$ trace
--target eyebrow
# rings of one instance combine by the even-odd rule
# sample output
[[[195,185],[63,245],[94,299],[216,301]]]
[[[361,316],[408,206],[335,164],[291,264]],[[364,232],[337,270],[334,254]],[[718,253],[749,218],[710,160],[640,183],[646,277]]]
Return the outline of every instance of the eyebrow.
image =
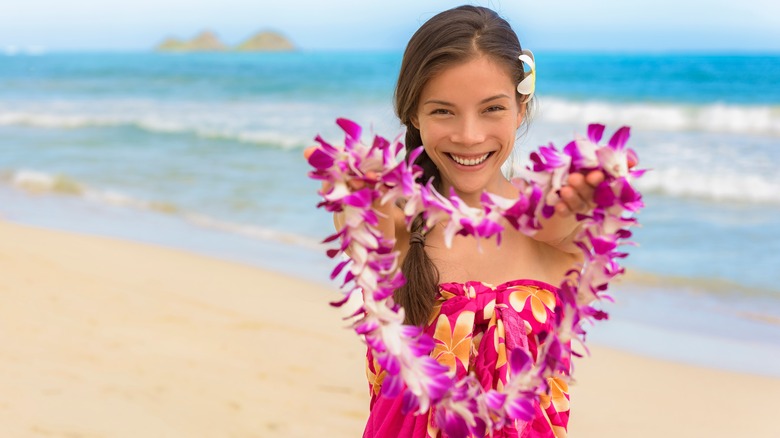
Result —
[[[446,106],[455,106],[454,104],[449,102],[435,99],[431,99],[423,103],[423,105],[436,104]],[[486,98],[479,102],[479,104],[483,104],[500,98],[509,98],[509,96],[502,93]]]

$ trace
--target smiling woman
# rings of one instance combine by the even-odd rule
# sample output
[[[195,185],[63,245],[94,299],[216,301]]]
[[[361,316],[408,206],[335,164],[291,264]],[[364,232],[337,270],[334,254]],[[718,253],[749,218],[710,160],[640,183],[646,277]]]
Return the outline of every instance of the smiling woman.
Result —
[[[394,242],[393,250],[400,254],[405,282],[393,292],[395,301],[403,306],[405,322],[429,334],[437,345],[430,356],[447,367],[447,376],[460,380],[474,374],[486,391],[502,389],[510,380],[509,357],[515,360],[528,352],[529,361],[544,361],[541,352],[560,341],[548,335],[553,329],[554,313],[563,309],[557,287],[582,257],[573,240],[580,230],[573,213],[584,213],[593,207],[594,188],[605,178],[600,170],[585,175],[571,175],[549,215],[542,218],[543,230],[530,236],[517,230],[503,232],[500,240],[478,240],[471,236],[452,236],[444,230],[452,227],[431,225],[430,218],[419,212],[407,230],[407,209],[389,202],[383,207],[377,200],[379,242]],[[467,206],[478,207],[486,193],[518,202],[518,189],[503,176],[501,168],[513,150],[518,129],[523,123],[533,96],[534,72],[532,54],[522,49],[516,35],[507,22],[489,9],[464,5],[435,15],[414,34],[404,53],[395,94],[396,115],[407,128],[405,146],[409,157],[424,170],[416,183],[425,184],[430,180],[441,193],[456,193]],[[466,436],[489,427],[501,436],[565,436],[569,412],[566,378],[570,362],[567,345],[544,386],[556,389],[551,396],[544,393],[501,425],[474,425],[443,408],[428,408],[427,402],[420,402],[420,412],[409,412],[409,397],[393,397],[398,390],[397,365],[373,340],[368,324],[357,332],[366,335],[368,376],[371,389],[371,411],[364,437],[415,437]],[[329,166],[336,157],[323,150],[314,150],[308,158],[317,168]],[[359,198],[358,187],[343,184],[323,190],[327,201],[352,188]],[[355,219],[335,206],[337,227],[347,229]],[[354,142],[359,140],[360,129],[350,121],[340,122]],[[343,243],[351,249],[356,264],[366,263],[360,246]],[[510,230],[509,221],[503,218],[496,226]],[[530,64],[531,72],[524,72],[524,61]]]

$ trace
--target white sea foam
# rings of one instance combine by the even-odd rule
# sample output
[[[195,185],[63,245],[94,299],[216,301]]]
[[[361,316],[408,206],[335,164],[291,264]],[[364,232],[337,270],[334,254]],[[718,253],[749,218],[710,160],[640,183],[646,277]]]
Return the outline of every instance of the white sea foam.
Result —
[[[735,172],[723,171],[708,172],[704,170],[692,171],[688,168],[676,167],[669,167],[650,171],[637,181],[637,187],[642,191],[648,193],[656,193],[676,197],[692,197],[720,201],[734,201],[739,202],[780,204],[780,180],[753,174],[740,174]]]
[[[7,178],[11,185],[31,193],[40,194],[52,192],[73,195],[82,195],[85,191],[84,186],[66,176],[49,174],[45,172],[27,169],[21,169],[11,173]]]
[[[76,101],[0,102],[0,125],[19,125],[46,128],[74,128],[116,126],[132,126],[154,133],[183,133],[208,138],[216,138],[288,148],[309,145],[314,134],[329,128],[336,117],[348,115],[342,103],[286,102],[225,102],[211,103],[184,101],[158,101],[150,99],[114,99],[105,101]],[[776,137],[780,136],[780,106],[758,105],[630,103],[587,101],[575,101],[541,96],[537,117],[541,122],[570,123],[584,126],[595,121],[611,126],[627,125],[643,130],[656,131],[749,134]],[[382,135],[393,135],[400,130],[387,102],[350,107],[349,111],[360,116],[360,123],[364,125],[373,124]]]
[[[301,148],[310,145],[316,133],[334,124],[337,108],[314,104],[224,103],[213,105],[195,102],[159,102],[151,100],[123,100],[119,99],[103,102],[57,101],[31,102],[0,102],[0,126],[23,126],[47,129],[72,129],[110,127],[133,127],[151,133],[192,135],[201,138],[218,139],[283,148]]]
[[[66,175],[54,174],[36,170],[26,169],[19,169],[6,174],[2,179],[6,181],[12,186],[35,195],[47,195],[45,194],[76,196],[88,201],[111,205],[147,210],[152,210],[165,213],[173,213],[177,211],[177,207],[172,203],[139,199],[116,190],[93,188]]]
[[[20,169],[3,175],[0,179],[17,188],[36,195],[64,195],[77,196],[86,201],[105,205],[177,215],[189,222],[201,227],[230,233],[267,241],[274,241],[286,244],[291,244],[317,250],[322,248],[318,240],[300,235],[254,225],[237,223],[218,219],[198,213],[183,211],[172,202],[140,199],[117,190],[92,188],[65,175],[56,175],[36,170],[26,169]]]
[[[206,228],[223,231],[256,239],[276,241],[282,243],[295,245],[317,250],[321,250],[322,246],[318,240],[300,235],[254,225],[243,224],[220,220],[201,214],[189,213],[184,215],[185,219],[194,224]]]
[[[626,125],[645,130],[670,131],[694,131],[712,133],[754,134],[772,136],[780,136],[780,106],[758,105],[742,105],[710,104],[702,105],[598,102],[578,102],[554,98],[540,97],[538,116],[542,121],[562,123],[575,123],[583,125],[597,121],[611,126]]]

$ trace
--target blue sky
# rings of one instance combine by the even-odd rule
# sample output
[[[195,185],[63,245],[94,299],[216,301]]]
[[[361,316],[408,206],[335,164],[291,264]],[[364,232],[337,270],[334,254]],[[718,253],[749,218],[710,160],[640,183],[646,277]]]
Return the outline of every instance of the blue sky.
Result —
[[[213,30],[228,44],[233,44],[259,30],[272,29],[282,32],[303,49],[401,49],[417,27],[434,13],[464,3],[460,1],[428,0],[363,1],[347,0],[212,0],[204,3],[194,0],[136,0],[124,2],[108,2],[104,0],[0,0],[0,49],[38,47],[48,50],[142,50],[150,48],[166,36],[190,37],[205,28]],[[496,9],[513,24],[524,45],[538,50],[653,51],[780,51],[780,2],[773,0],[536,0],[472,1]]]

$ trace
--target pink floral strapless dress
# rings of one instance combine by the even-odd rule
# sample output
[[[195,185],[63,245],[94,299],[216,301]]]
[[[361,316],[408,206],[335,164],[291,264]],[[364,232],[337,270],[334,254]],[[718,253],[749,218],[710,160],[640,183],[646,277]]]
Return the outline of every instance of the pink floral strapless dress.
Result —
[[[446,283],[440,285],[438,298],[425,332],[434,338],[435,347],[431,355],[441,363],[449,367],[452,375],[461,378],[473,372],[484,388],[501,390],[509,377],[508,352],[515,348],[527,348],[536,360],[538,347],[535,334],[550,330],[556,304],[560,304],[556,288],[546,283],[532,280],[516,280],[494,287],[480,282]],[[385,375],[369,349],[367,355],[367,374],[371,396],[369,417],[363,437],[424,438],[447,438],[436,426],[432,412],[426,415],[402,414],[402,397],[386,398],[379,392]],[[536,406],[536,414],[530,422],[518,422],[495,433],[494,437],[566,437],[569,412],[569,396],[566,381],[561,376],[548,379],[550,394],[541,396]]]

